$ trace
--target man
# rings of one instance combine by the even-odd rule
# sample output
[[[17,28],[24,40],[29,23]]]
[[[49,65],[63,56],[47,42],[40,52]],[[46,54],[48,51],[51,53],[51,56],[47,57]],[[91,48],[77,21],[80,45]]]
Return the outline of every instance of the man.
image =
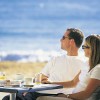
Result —
[[[67,55],[62,55],[64,56],[57,57],[49,62],[44,68],[41,72],[42,74],[42,83],[45,83],[46,81],[55,82],[69,81],[73,80],[75,76],[79,73],[81,69],[81,73],[87,72],[87,67],[85,70],[85,66],[86,66],[84,61],[79,57],[78,52],[79,49],[83,41],[84,35],[83,37],[83,33],[79,30],[74,28],[69,28],[71,29],[67,29],[65,33],[64,34],[64,35],[61,39],[61,49],[65,50],[67,53]],[[58,89],[52,90],[48,90],[39,92],[29,93],[24,93],[23,96],[24,94],[23,98],[26,100],[36,100],[37,97],[42,96],[51,95],[55,94],[54,95],[58,93],[63,93],[67,94],[72,92],[73,88],[74,87],[76,86],[79,80],[78,78],[77,82],[73,83],[69,88]],[[8,100],[10,99],[5,99],[6,97],[2,100]],[[82,73],[80,77],[82,76],[83,77]]]

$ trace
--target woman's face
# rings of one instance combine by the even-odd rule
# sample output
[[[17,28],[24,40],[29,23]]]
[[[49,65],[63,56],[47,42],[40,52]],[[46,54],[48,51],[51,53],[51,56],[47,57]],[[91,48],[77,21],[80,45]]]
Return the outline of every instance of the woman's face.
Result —
[[[85,42],[83,46],[82,47],[84,51],[86,57],[90,57],[91,53],[91,49],[89,45]]]

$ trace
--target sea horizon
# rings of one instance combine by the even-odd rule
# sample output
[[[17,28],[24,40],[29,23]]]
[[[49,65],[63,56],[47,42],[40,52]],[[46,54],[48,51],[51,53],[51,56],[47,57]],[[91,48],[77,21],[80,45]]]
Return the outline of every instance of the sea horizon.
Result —
[[[67,28],[77,28],[81,30],[84,34],[85,37],[91,34],[100,34],[100,10],[99,6],[100,2],[99,0],[91,0],[93,1],[87,0],[82,1],[78,0],[73,1],[67,0],[41,0],[43,1],[37,0],[1,0],[0,3],[0,55],[6,55],[13,54],[13,52],[20,55],[26,52],[25,56],[29,53],[34,52],[32,53],[40,52],[40,56],[42,52],[45,55],[46,54],[50,56],[49,53],[54,52],[55,52],[54,56],[59,52],[61,52],[60,41],[63,35]],[[45,59],[50,59],[47,57],[45,57]]]

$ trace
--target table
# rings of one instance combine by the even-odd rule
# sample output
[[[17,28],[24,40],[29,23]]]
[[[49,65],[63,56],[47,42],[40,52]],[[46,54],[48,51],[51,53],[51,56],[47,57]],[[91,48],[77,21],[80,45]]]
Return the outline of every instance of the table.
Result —
[[[33,87],[0,87],[0,92],[9,92],[10,94],[10,100],[16,100],[16,93],[30,92],[41,91],[45,90],[49,90],[56,89],[63,88],[63,86],[54,84],[39,84],[41,85],[36,85]]]

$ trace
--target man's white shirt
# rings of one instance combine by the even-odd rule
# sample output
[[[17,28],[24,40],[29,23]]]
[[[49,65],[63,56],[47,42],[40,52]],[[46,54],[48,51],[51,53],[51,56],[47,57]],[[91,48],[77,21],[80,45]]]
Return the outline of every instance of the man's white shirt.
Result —
[[[79,57],[81,56],[72,56],[62,55],[64,56],[59,56],[51,60],[44,68],[41,72],[43,74],[49,77],[48,80],[52,82],[59,82],[68,81],[74,79],[74,78],[80,71],[81,69],[80,80],[88,71],[88,64],[84,60]],[[45,91],[39,91],[39,93],[53,93],[51,94],[55,93],[53,94],[60,93],[66,93],[64,94],[72,93],[72,92],[74,88],[64,88],[62,89],[47,90]]]

